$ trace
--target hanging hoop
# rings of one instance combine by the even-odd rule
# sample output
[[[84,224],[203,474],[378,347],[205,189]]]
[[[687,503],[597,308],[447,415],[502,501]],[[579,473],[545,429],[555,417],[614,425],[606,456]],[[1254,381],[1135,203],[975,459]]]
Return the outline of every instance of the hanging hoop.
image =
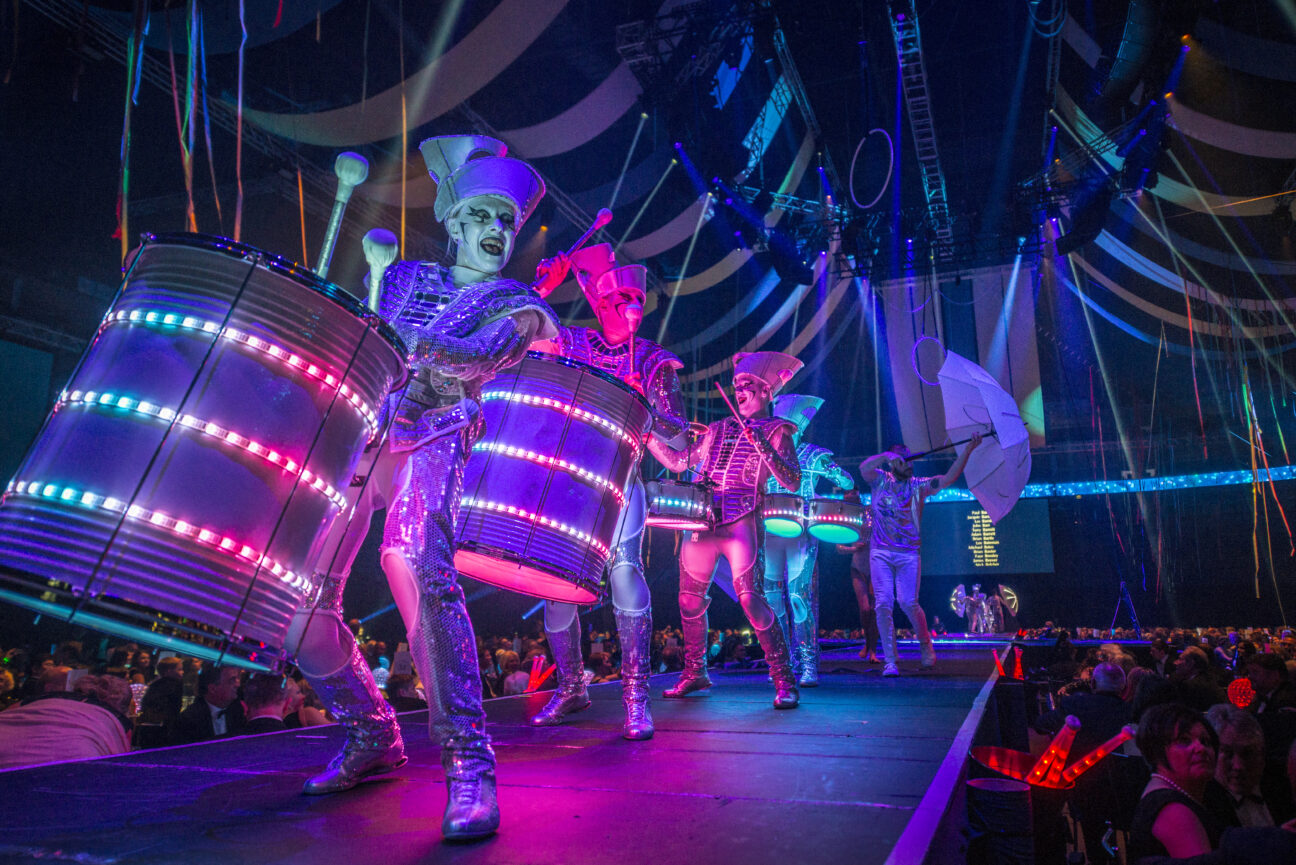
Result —
[[[934,387],[939,387],[939,381],[930,381],[924,377],[918,367],[917,354],[917,350],[922,343],[928,340],[935,342],[940,349],[942,354],[942,359],[945,354],[945,349],[935,337],[924,335],[915,342],[911,351],[911,365],[917,377],[925,384]]]
[[[852,200],[857,207],[867,210],[876,205],[889,187],[892,172],[894,168],[894,145],[888,132],[881,128],[874,128],[861,138],[852,157],[848,180],[850,193]],[[866,205],[860,203],[854,192],[854,175],[856,163],[862,146],[875,133],[881,133],[886,139],[888,146],[888,169],[882,187],[874,199]]]

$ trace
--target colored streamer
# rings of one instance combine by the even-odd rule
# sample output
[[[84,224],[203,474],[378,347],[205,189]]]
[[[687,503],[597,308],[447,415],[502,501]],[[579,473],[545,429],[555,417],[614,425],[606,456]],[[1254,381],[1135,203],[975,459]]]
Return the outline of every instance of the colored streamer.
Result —
[[[244,195],[242,177],[242,166],[245,66],[245,51],[248,34],[246,23],[245,0],[239,0],[239,15],[241,38],[238,53],[237,114],[236,131],[236,201],[233,238],[237,243],[241,236],[242,214]]]

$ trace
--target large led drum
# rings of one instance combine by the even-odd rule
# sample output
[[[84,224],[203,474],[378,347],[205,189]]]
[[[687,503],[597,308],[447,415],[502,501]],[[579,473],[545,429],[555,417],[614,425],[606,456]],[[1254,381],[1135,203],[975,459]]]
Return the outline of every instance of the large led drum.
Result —
[[[646,525],[659,528],[687,531],[711,531],[714,527],[714,518],[712,506],[713,487],[707,484],[666,479],[656,479],[645,482],[648,514],[646,520]]]
[[[851,544],[857,542],[862,536],[866,522],[866,509],[862,504],[829,497],[814,498],[810,503],[808,533],[817,540],[828,543],[843,544]]]
[[[588,365],[550,355],[533,353],[492,380],[484,390],[482,406],[487,432],[468,460],[457,532],[456,566],[463,574],[486,583],[544,599],[589,604],[605,594],[604,575],[618,522],[637,472],[653,417],[644,398],[617,379]]]
[[[376,435],[380,406],[387,393],[404,379],[403,348],[394,333],[349,295],[305,270],[254,248],[213,237],[183,234],[147,237],[103,323],[0,501],[0,598],[114,634],[186,654],[256,668],[277,668],[290,616],[312,586],[311,575],[328,527],[346,504],[345,495],[366,442]]]
[[[762,515],[765,531],[772,536],[787,539],[800,538],[805,529],[804,501],[798,496],[787,494],[765,494],[762,503]]]

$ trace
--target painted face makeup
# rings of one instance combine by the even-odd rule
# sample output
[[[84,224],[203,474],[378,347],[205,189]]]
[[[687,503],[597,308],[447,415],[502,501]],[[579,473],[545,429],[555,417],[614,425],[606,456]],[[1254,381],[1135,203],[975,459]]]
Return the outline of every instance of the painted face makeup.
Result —
[[[467,200],[450,220],[450,234],[458,243],[456,254],[456,266],[487,275],[497,275],[510,260],[514,247],[516,235],[517,210],[513,204],[505,199],[486,196]]]
[[[753,417],[762,411],[769,403],[771,399],[770,387],[754,375],[740,374],[734,378],[735,394],[738,412],[742,417],[747,418]]]

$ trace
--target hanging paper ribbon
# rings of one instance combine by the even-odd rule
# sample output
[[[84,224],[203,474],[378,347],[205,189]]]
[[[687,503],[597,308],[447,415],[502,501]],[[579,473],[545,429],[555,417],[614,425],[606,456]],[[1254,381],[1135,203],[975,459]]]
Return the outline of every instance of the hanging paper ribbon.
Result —
[[[129,187],[132,107],[137,104],[140,81],[142,77],[143,41],[148,31],[148,0],[137,0],[134,16],[134,26],[127,43],[127,80],[126,97],[120,149],[120,168],[118,198],[116,206],[117,228],[114,237],[120,238],[121,258],[124,263],[130,247],[129,214]]]
[[[241,238],[242,213],[244,198],[242,178],[242,158],[244,107],[245,52],[247,40],[247,31],[245,9],[245,0],[239,0],[239,18],[242,37],[239,45],[238,56],[237,89],[236,154],[235,164],[236,168],[236,201],[233,238],[237,243]]]

